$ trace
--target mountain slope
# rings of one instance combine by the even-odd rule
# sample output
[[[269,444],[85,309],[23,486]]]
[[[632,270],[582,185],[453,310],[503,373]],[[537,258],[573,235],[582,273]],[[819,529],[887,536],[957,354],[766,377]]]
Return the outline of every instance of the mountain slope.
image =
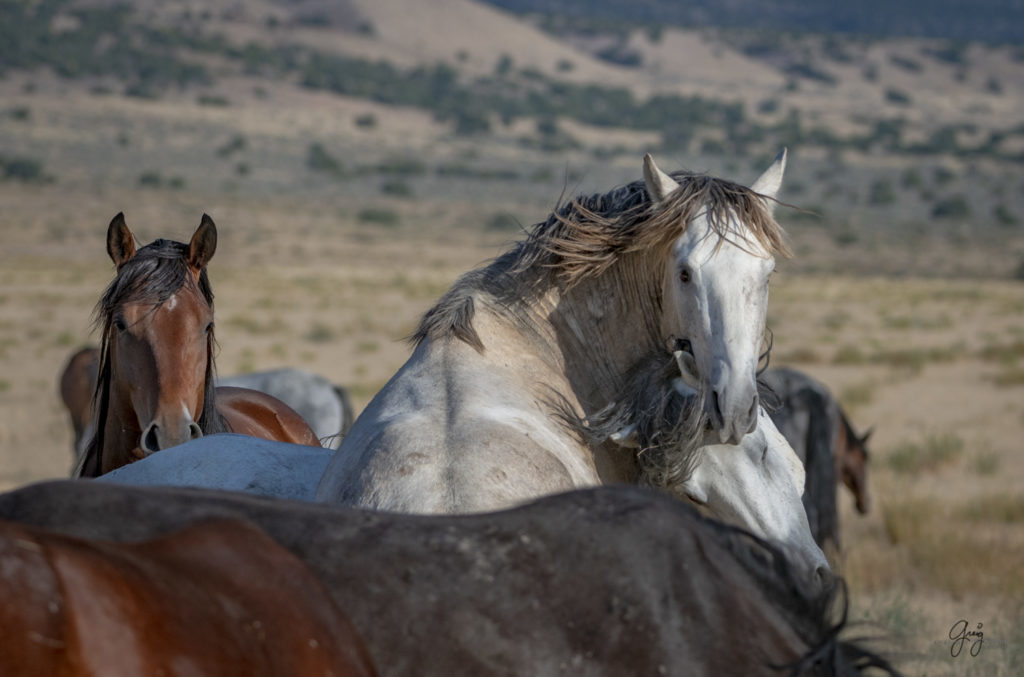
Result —
[[[861,0],[854,2],[846,0],[694,0],[685,3],[674,0],[635,0],[628,2],[617,0],[483,0],[516,13],[529,13],[570,18],[576,21],[610,25],[617,21],[643,25],[659,25],[694,28],[699,27],[716,27],[779,30],[815,33],[838,33],[878,37],[919,37],[1002,43],[1019,43],[1024,41],[1024,4],[1007,0]]]

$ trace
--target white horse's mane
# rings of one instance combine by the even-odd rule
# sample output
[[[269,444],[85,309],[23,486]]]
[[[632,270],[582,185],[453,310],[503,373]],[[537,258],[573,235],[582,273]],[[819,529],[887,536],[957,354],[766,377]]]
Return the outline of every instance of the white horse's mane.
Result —
[[[603,194],[577,197],[553,212],[547,220],[534,225],[526,239],[488,265],[463,275],[424,317],[410,340],[416,345],[426,338],[456,337],[482,352],[484,348],[472,325],[476,297],[480,291],[494,299],[497,305],[517,313],[524,299],[553,284],[562,284],[567,289],[607,271],[625,255],[640,252],[661,257],[686,225],[703,212],[712,231],[724,241],[730,241],[729,223],[734,216],[748,227],[750,236],[772,254],[789,255],[783,232],[766,203],[767,198],[742,185],[701,174],[679,172],[672,175],[681,188],[654,206],[641,179]]]

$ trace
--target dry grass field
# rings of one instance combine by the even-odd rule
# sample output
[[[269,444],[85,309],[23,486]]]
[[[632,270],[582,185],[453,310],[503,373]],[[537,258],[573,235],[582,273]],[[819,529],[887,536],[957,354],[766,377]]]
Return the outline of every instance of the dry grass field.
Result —
[[[142,244],[161,237],[187,241],[205,210],[217,221],[220,242],[209,271],[216,298],[217,365],[222,375],[292,365],[321,374],[348,388],[358,411],[409,355],[406,338],[424,312],[460,274],[495,256],[519,236],[516,226],[542,220],[563,194],[604,190],[640,176],[641,153],[652,148],[665,168],[705,169],[748,183],[763,167],[762,159],[701,152],[710,132],[703,128],[689,144],[693,154],[658,149],[659,135],[649,130],[598,128],[565,118],[557,126],[578,143],[553,152],[536,149],[537,120],[523,118],[481,137],[460,136],[425,110],[390,106],[301,87],[286,78],[250,78],[208,56],[219,78],[210,90],[172,89],[155,99],[122,96],[95,82],[68,82],[41,71],[0,74],[0,156],[38,159],[43,173],[30,182],[0,179],[0,491],[68,474],[72,435],[56,389],[58,376],[72,350],[98,339],[91,331],[91,310],[114,271],[104,249],[105,226],[121,209]],[[768,317],[775,336],[773,364],[795,365],[828,384],[860,431],[874,425],[870,473],[871,513],[859,517],[846,490],[839,493],[844,550],[833,563],[849,582],[853,633],[877,637],[908,675],[1024,675],[1024,281],[1024,205],[1021,161],[840,152],[794,147],[781,197],[821,214],[779,210],[796,256],[779,264]],[[516,53],[517,64],[571,80],[742,99],[750,109],[776,98],[780,120],[792,105],[811,123],[846,133],[895,115],[906,117],[908,138],[937,126],[977,124],[961,138],[1019,126],[1024,80],[1008,49],[971,46],[959,67],[923,56],[924,41],[849,43],[850,61],[826,62],[824,44],[809,38],[805,52],[839,79],[832,85],[802,79],[795,89],[777,69],[728,48],[721,38],[670,30],[655,44],[636,31],[629,43],[647,58],[644,72],[608,65],[506,15],[464,0],[433,2],[430,13],[410,10],[415,3],[341,2],[377,27],[375,37],[303,27],[266,31],[264,13],[285,15],[282,3],[249,2],[241,20],[232,13],[237,3],[217,0],[209,27],[235,40],[287,41],[403,65],[447,60],[471,75],[489,74],[504,52]],[[984,632],[984,642],[953,657],[950,630],[960,620]],[[967,195],[968,215],[958,220],[934,216],[946,196]],[[912,91],[913,101],[883,100],[883,91]],[[680,76],[693,61],[708,66],[700,78]],[[1024,130],[1007,134],[1003,145],[1024,144]]]

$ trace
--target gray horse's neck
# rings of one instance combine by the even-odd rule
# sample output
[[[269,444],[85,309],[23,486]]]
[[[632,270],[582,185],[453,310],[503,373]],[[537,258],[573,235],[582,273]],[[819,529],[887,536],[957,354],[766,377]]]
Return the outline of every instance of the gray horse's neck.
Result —
[[[661,295],[660,280],[654,270],[661,270],[646,255],[627,255],[606,273],[583,281],[567,290],[555,284],[530,296],[517,311],[515,323],[520,333],[529,337],[540,357],[549,361],[552,370],[565,375],[572,392],[562,394],[580,404],[584,414],[590,414],[615,400],[622,392],[629,372],[639,357],[664,347],[664,337],[660,337]]]

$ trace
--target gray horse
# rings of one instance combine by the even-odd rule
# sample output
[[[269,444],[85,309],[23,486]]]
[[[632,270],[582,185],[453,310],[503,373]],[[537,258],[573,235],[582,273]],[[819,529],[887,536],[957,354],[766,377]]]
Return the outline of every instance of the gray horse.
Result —
[[[776,253],[785,251],[781,231],[771,214],[772,199],[781,184],[786,159],[783,152],[751,188],[702,175],[667,175],[645,157],[644,179],[603,195],[576,198],[536,226],[526,240],[491,264],[465,275],[423,319],[416,335],[413,355],[362,413],[329,465],[316,494],[319,500],[369,508],[425,513],[451,513],[496,510],[545,494],[592,485],[634,480],[634,450],[589,445],[559,420],[556,403],[565,403],[584,419],[615,399],[638,356],[661,349],[675,339],[686,340],[700,378],[706,415],[721,442],[735,444],[757,427],[759,411],[755,375],[764,333],[769,281]]]
[[[346,390],[323,377],[303,370],[290,367],[217,378],[217,385],[247,388],[269,394],[284,402],[302,416],[314,431],[324,447],[337,449],[345,435],[351,427],[355,419],[352,405]]]

